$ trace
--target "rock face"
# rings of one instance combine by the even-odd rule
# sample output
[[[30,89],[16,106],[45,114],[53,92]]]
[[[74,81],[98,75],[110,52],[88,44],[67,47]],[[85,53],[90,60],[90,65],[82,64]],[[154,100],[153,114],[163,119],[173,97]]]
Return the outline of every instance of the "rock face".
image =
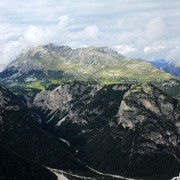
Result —
[[[34,107],[39,114],[39,122],[44,128],[57,136],[66,140],[74,148],[81,159],[94,168],[107,173],[118,174],[122,175],[142,177],[154,175],[162,175],[166,173],[170,177],[179,171],[180,165],[180,106],[177,100],[173,99],[152,85],[148,84],[122,85],[111,85],[89,84],[84,84],[75,82],[62,85],[51,91],[43,91],[36,96],[34,102]]]
[[[32,179],[39,180],[53,180],[57,179],[57,175],[61,179],[67,177],[67,179],[86,179],[87,175],[89,177],[87,179],[125,179],[123,178],[111,178],[111,176],[96,173],[89,168],[78,157],[77,159],[77,154],[69,142],[62,138],[57,137],[54,133],[46,132],[48,131],[44,129],[34,120],[38,120],[38,113],[32,112],[21,104],[21,100],[19,100],[16,96],[6,89],[0,86],[0,179],[17,179],[22,180],[26,179],[28,180]],[[70,101],[68,94],[64,95],[66,101]],[[51,172],[52,170],[55,174]],[[65,174],[64,176],[61,174]]]
[[[74,155],[71,150],[66,144],[55,137],[46,132],[41,128],[37,124],[32,118],[29,114],[27,109],[20,104],[16,96],[6,89],[0,86],[0,143],[9,151],[15,153],[19,157],[32,160],[49,167],[63,169],[84,169],[82,164]],[[27,163],[23,161],[23,160],[22,165]],[[17,159],[17,163],[19,161],[21,161]],[[0,165],[0,169],[2,168]],[[26,169],[26,165],[24,168]]]
[[[140,85],[142,84],[137,84],[132,87],[132,89],[125,94],[119,110],[118,115],[119,123],[120,123],[125,127],[132,129],[137,125],[135,124],[142,124],[146,121],[147,121],[149,116],[147,116],[148,110],[150,115],[151,114],[155,114],[153,115],[158,118],[165,119],[174,120],[174,123],[178,123],[179,116],[179,112],[178,111],[174,111],[175,109],[179,109],[178,105],[166,95],[153,86],[150,86],[146,84]],[[132,121],[132,117],[136,117],[136,120]],[[143,115],[142,112],[143,109],[139,109],[139,107],[140,107],[144,108]]]
[[[171,97],[175,97],[173,98],[180,100],[180,81],[178,80],[169,80],[171,81],[158,82],[154,82],[154,85],[160,89],[164,92],[171,96]]]
[[[109,120],[118,112],[118,108],[120,104],[121,99],[125,92],[129,89],[130,85],[110,85],[90,84],[74,82],[62,85],[58,87],[52,91],[42,91],[41,93],[37,94],[34,100],[34,107],[36,112],[40,112],[41,118],[41,123],[60,137],[64,138],[77,146],[81,146],[85,142],[91,137],[93,137],[96,132],[100,130],[109,123]]]
[[[137,84],[125,93],[118,111],[115,118],[113,119],[114,125],[105,128],[99,133],[89,142],[86,145],[86,154],[88,157],[90,165],[91,164],[99,169],[110,172],[142,177],[145,176],[165,174],[165,172],[169,174],[173,173],[178,171],[180,164],[179,157],[180,159],[180,146],[179,142],[180,134],[180,128],[179,124],[180,114],[180,109],[178,101],[172,99],[168,96],[160,91],[154,86],[146,84]],[[95,152],[99,152],[95,154],[97,158],[92,157]]]
[[[62,67],[59,66],[67,62],[72,63],[90,65],[99,65],[103,64],[106,65],[115,63],[119,62],[117,61],[124,58],[124,57],[120,55],[115,51],[107,47],[93,47],[83,48],[73,49],[67,46],[56,46],[52,44],[49,44],[45,46],[42,46],[26,49],[19,54],[19,56],[11,63],[5,68],[8,69],[11,67],[16,67],[19,71],[28,73],[26,72],[33,70],[54,70],[54,67],[57,71],[58,70]],[[108,60],[112,60],[113,61],[108,61]]]
[[[34,176],[39,176],[38,172],[41,172],[53,179],[54,177],[48,170],[44,169],[41,165],[33,164],[29,159],[33,160],[48,167],[76,171],[87,170],[86,164],[93,168],[106,173],[133,177],[154,179],[153,175],[158,176],[159,179],[168,179],[177,174],[180,168],[180,106],[179,102],[161,91],[153,85],[145,83],[110,85],[105,85],[94,83],[70,82],[59,86],[52,90],[44,90],[37,94],[30,109],[25,108],[11,92],[0,86],[0,137],[2,156],[0,157],[3,161],[3,157],[9,156],[9,162],[20,164],[20,168],[14,169],[18,172],[15,176],[19,177],[18,170],[24,167],[25,175],[27,168],[35,172],[32,167],[37,167],[38,171]],[[7,164],[3,163],[3,167],[7,168]],[[161,176],[165,174],[166,178]]]

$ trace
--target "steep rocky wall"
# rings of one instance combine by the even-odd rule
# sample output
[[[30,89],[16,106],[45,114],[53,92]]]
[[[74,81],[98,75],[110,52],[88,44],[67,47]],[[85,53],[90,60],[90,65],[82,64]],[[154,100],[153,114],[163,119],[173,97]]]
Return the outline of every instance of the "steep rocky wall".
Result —
[[[154,86],[149,84],[121,85],[107,85],[74,83],[72,84],[65,84],[52,91],[44,91],[37,95],[34,101],[35,110],[40,112],[40,116],[43,127],[53,133],[57,136],[66,140],[79,152],[79,156],[90,165],[98,170],[110,173],[137,176],[141,177],[153,175],[161,175],[166,172],[169,175],[173,175],[180,167],[180,148],[179,144],[180,130],[180,109],[179,102],[173,99]]]

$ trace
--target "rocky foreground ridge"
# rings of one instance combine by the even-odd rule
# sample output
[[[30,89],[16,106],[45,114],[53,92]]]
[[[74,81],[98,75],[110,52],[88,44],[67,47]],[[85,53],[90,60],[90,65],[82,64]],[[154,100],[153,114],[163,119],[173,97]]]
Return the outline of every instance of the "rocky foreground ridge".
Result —
[[[76,173],[87,172],[86,174],[90,173],[92,178],[97,176],[90,170],[92,168],[104,173],[113,174],[129,177],[154,179],[154,175],[162,179],[168,179],[178,173],[180,166],[180,106],[179,101],[172,98],[153,85],[148,83],[105,85],[94,83],[84,83],[75,81],[61,85],[52,90],[44,90],[37,94],[34,99],[32,104],[25,104],[26,99],[19,98],[3,87],[0,88],[0,137],[3,166],[7,168],[7,163],[3,158],[4,154],[10,158],[10,161],[19,162],[24,167],[28,167],[32,170],[33,164],[32,160],[36,162],[34,165],[39,169],[34,176],[38,178],[40,172],[44,173],[47,177],[54,179],[54,175],[49,170],[42,167],[44,166]],[[103,178],[112,179],[106,176],[103,176]],[[26,168],[23,169],[26,175]]]
[[[180,105],[178,101],[172,98],[158,89],[153,85],[147,83],[143,84],[140,83],[132,85],[115,85],[85,84],[76,82],[74,83],[68,83],[60,86],[51,91],[45,90],[36,95],[33,104],[34,109],[39,115],[37,121],[41,124],[43,128],[61,138],[72,147],[77,155],[90,166],[103,172],[128,176],[138,177],[142,177],[154,175],[164,175],[165,171],[167,174],[178,173],[180,166]]]
[[[37,124],[29,114],[27,109],[21,103],[16,96],[6,89],[0,86],[0,153],[0,163],[1,161],[0,170],[0,179],[56,179],[56,176],[44,166],[55,168],[64,169],[70,169],[74,170],[81,169],[86,169],[83,164],[79,161],[71,151],[69,147],[67,146],[61,141],[56,137],[40,128]]]

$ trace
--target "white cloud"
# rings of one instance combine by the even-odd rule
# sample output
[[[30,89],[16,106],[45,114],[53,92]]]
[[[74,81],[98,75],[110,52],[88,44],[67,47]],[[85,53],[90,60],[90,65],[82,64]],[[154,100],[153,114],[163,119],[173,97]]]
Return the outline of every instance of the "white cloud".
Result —
[[[153,46],[151,47],[146,47],[144,48],[144,52],[148,54],[155,53],[165,49],[167,48],[164,46]]]
[[[118,50],[116,51],[123,55],[127,55],[128,53],[136,51],[136,48],[126,45],[117,45],[119,46],[114,46],[114,49]]]
[[[162,39],[165,33],[165,25],[162,19],[158,17],[158,18],[153,19],[148,22],[146,26],[145,33],[146,38],[150,41],[148,42],[153,42],[158,40],[158,41]]]
[[[85,28],[84,32],[87,37],[91,39],[97,39],[99,32],[99,31],[98,27],[93,25],[94,26],[89,26]]]
[[[180,1],[176,0],[172,1],[168,0],[137,0],[139,1],[131,0],[115,0],[111,1],[95,0],[81,0],[77,1],[71,0],[62,1],[56,0],[37,0],[32,2],[25,0],[0,0],[0,52],[0,64],[2,63],[6,64],[10,61],[15,58],[16,54],[23,48],[30,46],[45,44],[52,42],[62,45],[71,45],[74,47],[79,47],[83,45],[107,46],[114,47],[119,50],[119,52],[129,57],[140,58],[149,60],[166,58],[178,64],[180,63],[180,57],[178,53],[180,46],[179,41],[180,43],[180,15],[179,11],[180,7]]]
[[[21,48],[21,43],[20,43],[17,41],[9,41],[9,42],[5,44],[0,47],[1,51],[1,53],[0,58],[4,60],[2,61],[0,61],[0,65],[1,64],[7,65],[12,59],[14,59],[15,56],[17,56],[17,54],[22,47]]]
[[[96,25],[90,25],[92,26],[88,26],[82,29],[81,29],[74,31],[69,31],[69,32],[65,34],[65,38],[64,42],[67,42],[64,44],[70,45],[76,48],[77,47],[93,46],[94,44],[94,46],[98,44],[99,39],[99,35],[101,35],[101,33],[99,29]]]
[[[179,68],[180,66],[180,46],[178,47],[177,47],[169,52],[166,58],[168,59],[166,60],[170,60],[170,61],[175,63]]]
[[[39,28],[35,26],[29,26],[26,32],[24,33],[23,38],[25,42],[29,43],[29,45],[37,45],[44,44],[49,42],[53,39],[54,35],[54,33],[52,29],[47,28],[43,29],[45,28]]]
[[[99,28],[95,25],[88,26],[81,30],[81,29],[75,31],[71,31],[71,26],[75,25],[75,21],[67,15],[63,15],[58,18],[57,24],[46,27],[40,27],[33,25],[31,25],[24,29],[24,32],[21,32],[18,37],[15,38],[15,40],[8,40],[13,38],[12,37],[16,35],[17,34],[10,32],[6,34],[7,37],[5,41],[1,44],[0,49],[1,50],[0,59],[1,59],[0,64],[4,64],[6,65],[16,57],[21,50],[30,46],[30,47],[35,46],[44,45],[52,42],[58,44],[58,43],[71,45],[76,47],[81,46],[82,38],[83,40],[85,45],[88,44],[97,39],[100,32]]]
[[[71,19],[67,14],[62,16],[61,15],[58,19],[59,21],[58,26],[60,29],[63,28],[67,27],[70,23],[73,23],[73,19]]]
[[[119,19],[116,24],[117,25],[115,25],[117,29],[123,29],[123,27],[125,24],[124,20],[120,19]]]

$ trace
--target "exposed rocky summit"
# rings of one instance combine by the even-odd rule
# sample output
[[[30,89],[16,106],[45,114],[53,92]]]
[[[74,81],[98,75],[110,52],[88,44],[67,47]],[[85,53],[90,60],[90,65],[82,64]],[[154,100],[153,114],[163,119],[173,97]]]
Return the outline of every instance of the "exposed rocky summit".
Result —
[[[9,64],[0,74],[0,81],[1,83],[15,92],[28,91],[31,95],[33,90],[42,90],[52,85],[61,84],[65,82],[74,80],[87,82],[88,81],[95,81],[99,83],[105,84],[124,83],[132,83],[142,81],[148,82],[172,79],[176,77],[167,73],[164,71],[159,69],[148,62],[141,60],[127,58],[119,54],[115,51],[107,47],[93,47],[81,48],[73,49],[67,46],[56,46],[52,44],[47,45],[35,47],[24,50],[18,55],[16,59]]]
[[[99,173],[93,170],[87,166],[84,160],[80,160],[77,154],[77,149],[73,149],[76,147],[71,145],[71,143],[67,141],[63,138],[52,131],[46,129],[43,125],[43,121],[38,122],[41,112],[37,111],[32,111],[26,107],[21,103],[23,99],[20,99],[16,96],[6,89],[0,86],[0,165],[0,179],[33,179],[37,180],[44,179],[57,179],[57,176],[59,176],[59,180],[65,176],[69,179],[82,179],[87,177],[89,179],[126,179],[122,177],[113,177],[110,175]],[[65,100],[63,97],[58,100],[62,101],[70,101],[68,93],[64,94]],[[63,92],[65,93],[70,86],[66,86]],[[52,115],[58,112],[52,110]],[[47,106],[52,108],[52,109],[57,106]],[[76,137],[76,132],[73,132]],[[49,102],[47,100],[47,105]],[[68,134],[73,134],[65,132]],[[77,87],[81,85],[77,85]],[[41,103],[38,105],[42,105]],[[82,144],[81,142],[78,144]]]
[[[123,59],[123,56],[120,55],[115,51],[107,47],[99,47],[101,48],[95,47],[81,48],[73,49],[67,46],[56,46],[52,44],[48,44],[50,45],[36,47],[23,50],[15,60],[6,67],[6,69],[9,69],[10,67],[14,67],[18,69],[23,72],[27,72],[33,69],[44,70],[58,70],[61,68],[61,64],[67,63],[71,63],[71,64],[75,63],[87,65],[98,65],[96,64],[102,65],[100,64],[108,65],[113,63],[117,63],[120,59]]]
[[[125,127],[132,129],[134,128],[136,124],[141,124],[149,119],[145,111],[149,111],[150,114],[154,114],[156,117],[164,119],[176,120],[177,124],[180,117],[179,112],[179,107],[178,103],[170,99],[170,97],[164,94],[160,91],[154,86],[150,86],[147,84],[136,84],[132,86],[132,89],[125,94],[119,110],[118,115],[119,123],[120,123]],[[132,117],[136,117],[136,121],[132,121]],[[143,109],[139,109],[139,107],[142,107]],[[141,114],[142,110],[144,114]]]
[[[175,100],[163,93],[154,86],[146,84],[137,84],[133,86],[124,95],[115,118],[111,121],[115,123],[104,128],[101,132],[97,133],[93,139],[85,145],[87,153],[86,154],[89,158],[89,162],[91,163],[99,169],[115,173],[124,173],[125,175],[142,176],[156,174],[163,174],[173,172],[178,172],[179,168],[180,148],[179,140],[180,136],[180,129],[179,125],[180,113],[180,107],[178,101]],[[98,151],[97,157],[101,157],[94,160],[93,154]],[[110,167],[105,165],[110,164]]]
[[[58,87],[52,91],[47,91],[45,90],[38,94],[36,96],[34,100],[34,107],[37,112],[41,112],[41,122],[44,126],[49,128],[62,138],[66,138],[68,141],[71,140],[71,143],[78,145],[82,145],[82,143],[94,135],[98,131],[108,124],[110,119],[117,113],[121,98],[125,92],[129,89],[129,85],[111,85],[91,84],[81,83],[75,82],[62,85]],[[115,100],[119,97],[119,101]]]

